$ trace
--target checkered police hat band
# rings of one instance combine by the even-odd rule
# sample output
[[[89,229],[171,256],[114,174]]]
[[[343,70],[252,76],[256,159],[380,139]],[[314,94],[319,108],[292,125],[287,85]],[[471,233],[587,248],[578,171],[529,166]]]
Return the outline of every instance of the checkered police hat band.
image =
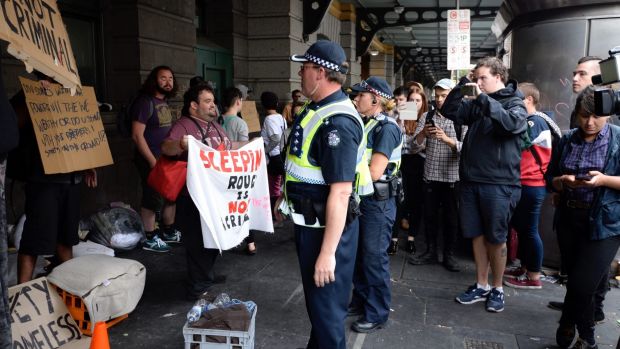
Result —
[[[316,64],[324,67],[331,70],[338,72],[346,73],[346,69],[341,69],[341,67],[340,66],[336,64],[323,59],[312,55],[305,52],[304,56],[307,60]]]
[[[383,98],[390,99],[392,98],[392,95],[388,94],[385,93],[376,89],[371,86],[364,80],[360,82],[360,87],[364,88],[370,92],[374,94]]]

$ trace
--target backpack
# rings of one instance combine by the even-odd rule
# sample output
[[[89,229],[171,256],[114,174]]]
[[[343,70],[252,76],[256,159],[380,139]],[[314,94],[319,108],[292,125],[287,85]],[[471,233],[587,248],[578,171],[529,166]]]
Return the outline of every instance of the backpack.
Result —
[[[554,120],[550,117],[544,113],[536,111],[533,115],[536,115],[540,117],[546,122],[552,136],[552,148],[556,146],[561,138],[561,130]],[[539,155],[535,148],[531,147],[532,143],[531,142],[531,128],[528,121],[527,131],[525,132],[530,142],[530,146],[526,147],[525,149],[529,148],[533,156],[543,175],[545,174],[543,167],[542,160]]]
[[[132,128],[133,116],[131,113],[134,104],[141,96],[141,94],[137,94],[129,100],[127,104],[122,105],[117,114],[116,121],[118,133],[123,137],[131,137],[132,133]],[[153,100],[149,99],[149,115],[152,115],[154,110]]]

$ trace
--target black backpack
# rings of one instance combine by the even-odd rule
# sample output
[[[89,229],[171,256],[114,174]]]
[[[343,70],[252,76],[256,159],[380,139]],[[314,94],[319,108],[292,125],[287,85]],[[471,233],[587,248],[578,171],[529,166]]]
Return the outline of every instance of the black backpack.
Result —
[[[117,114],[116,122],[117,126],[117,130],[122,137],[131,137],[132,133],[132,123],[134,120],[132,113],[131,115],[134,103],[142,96],[139,94],[133,97],[129,100],[127,104],[122,105]],[[149,99],[149,115],[153,115],[154,107],[152,100]]]

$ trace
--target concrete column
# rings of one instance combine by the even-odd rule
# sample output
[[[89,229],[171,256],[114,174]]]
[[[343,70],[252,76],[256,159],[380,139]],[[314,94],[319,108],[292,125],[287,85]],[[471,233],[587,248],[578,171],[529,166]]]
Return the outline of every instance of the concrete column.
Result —
[[[341,13],[345,19],[341,21],[340,43],[345,51],[349,64],[349,71],[347,75],[347,81],[345,85],[351,86],[361,81],[361,67],[360,60],[356,56],[356,24],[355,20],[354,7],[344,6],[347,5],[353,5],[351,4],[343,4],[341,8]]]

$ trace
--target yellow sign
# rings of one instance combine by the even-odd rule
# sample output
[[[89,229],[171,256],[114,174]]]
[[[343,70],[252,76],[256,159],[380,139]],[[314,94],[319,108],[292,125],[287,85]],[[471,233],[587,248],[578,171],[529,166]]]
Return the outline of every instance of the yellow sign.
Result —
[[[10,54],[24,62],[28,72],[32,72],[33,68],[50,77],[73,91],[81,84],[76,63],[67,33],[55,0],[3,0],[0,9],[3,13],[0,17],[0,39],[7,41],[9,45],[7,50]]]
[[[91,339],[83,336],[79,328],[69,313],[67,308],[58,294],[46,278],[40,278],[32,281],[8,288],[11,328],[13,343],[12,348],[16,349],[35,348],[58,348],[67,349],[88,348]]]
[[[25,93],[27,106],[33,125],[44,169],[46,174],[65,173],[99,167],[112,164],[112,158],[93,88],[86,86],[72,97],[69,90],[57,84],[52,84],[50,88],[43,88],[39,82],[20,77],[21,84]]]

